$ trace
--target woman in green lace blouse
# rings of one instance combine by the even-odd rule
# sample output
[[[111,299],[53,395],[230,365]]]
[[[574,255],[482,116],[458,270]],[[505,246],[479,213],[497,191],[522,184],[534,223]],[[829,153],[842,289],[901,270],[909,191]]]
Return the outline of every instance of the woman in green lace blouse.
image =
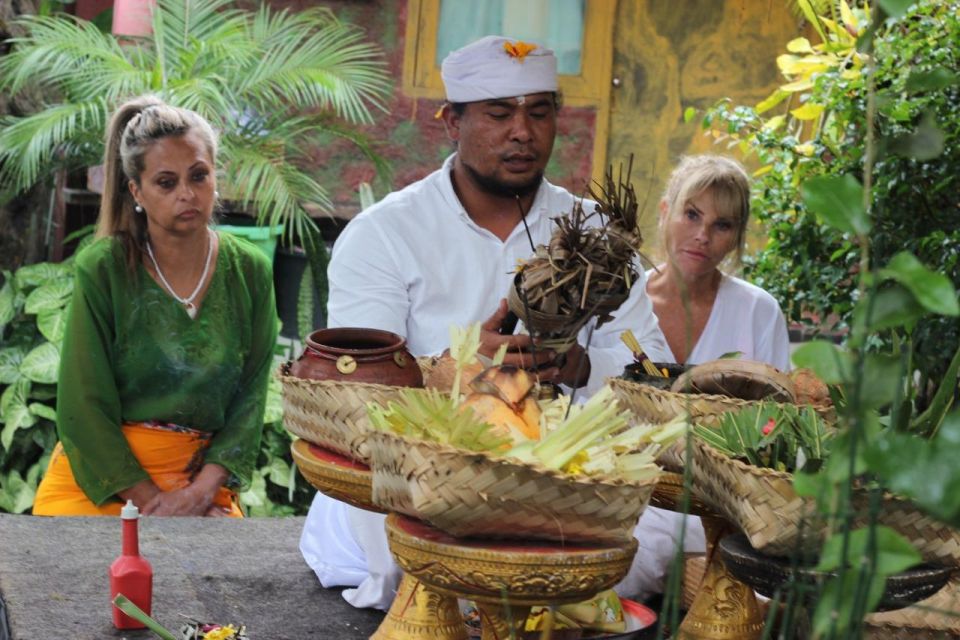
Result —
[[[247,242],[209,229],[215,201],[216,135],[200,115],[147,97],[125,103],[114,115],[108,129],[103,197],[96,240],[77,257],[75,287],[61,353],[57,409],[59,442],[37,494],[33,513],[43,515],[117,514],[123,500],[132,499],[146,515],[241,515],[232,487],[248,483],[258,455],[267,386],[277,329],[270,264],[260,250]]]

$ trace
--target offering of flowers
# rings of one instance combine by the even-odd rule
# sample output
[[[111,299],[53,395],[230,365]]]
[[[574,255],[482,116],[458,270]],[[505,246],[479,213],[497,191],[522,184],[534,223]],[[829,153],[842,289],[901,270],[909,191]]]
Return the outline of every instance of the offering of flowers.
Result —
[[[721,414],[719,427],[694,426],[695,436],[730,458],[739,459],[753,466],[791,473],[798,471],[814,472],[821,467],[829,451],[829,443],[835,433],[812,408],[779,404],[772,402],[763,402],[737,411]]]
[[[598,326],[612,319],[611,313],[625,301],[637,276],[635,259],[643,240],[636,228],[638,205],[635,192],[630,182],[632,160],[625,179],[621,171],[616,181],[610,168],[602,185],[590,189],[590,194],[597,204],[586,206],[593,209],[587,212],[582,201],[576,202],[570,215],[556,218],[557,227],[547,246],[537,246],[532,257],[518,265],[515,282],[508,295],[509,309],[523,321],[528,330],[544,339],[544,344],[562,353],[569,349],[575,341],[577,332],[594,316],[598,316]]]

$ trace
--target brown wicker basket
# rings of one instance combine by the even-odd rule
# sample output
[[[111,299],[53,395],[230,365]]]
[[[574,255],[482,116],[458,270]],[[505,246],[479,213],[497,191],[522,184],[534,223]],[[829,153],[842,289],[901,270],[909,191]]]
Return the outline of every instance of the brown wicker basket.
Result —
[[[760,401],[735,398],[719,395],[680,393],[659,389],[655,387],[619,378],[612,378],[607,381],[614,391],[616,396],[621,403],[639,418],[645,421],[659,423],[668,421],[679,415],[688,414],[696,423],[708,426],[716,426],[722,413],[741,409],[758,404]],[[836,421],[836,414],[833,406],[811,406],[829,425]]]
[[[671,420],[680,415],[689,415],[691,422],[710,427],[715,427],[719,425],[721,414],[757,405],[760,401],[742,399],[719,395],[680,393],[659,389],[653,386],[619,378],[609,378],[607,382],[613,390],[620,404],[644,422],[663,423]],[[661,451],[657,461],[667,469],[675,471],[683,467],[684,442],[679,442]],[[828,425],[836,422],[836,414],[833,406],[811,406]]]
[[[911,606],[902,609],[870,614],[865,619],[866,627],[864,637],[873,640],[916,640],[930,638],[944,639],[960,637],[960,575],[955,574],[951,581],[942,589],[934,595]]]
[[[278,376],[283,386],[284,427],[293,434],[305,440],[330,449],[361,462],[369,464],[369,454],[366,444],[366,437],[371,428],[367,413],[367,403],[374,402],[384,406],[390,401],[399,399],[400,391],[406,388],[376,384],[330,380],[315,380],[295,377],[288,374],[288,362],[279,369]]]
[[[787,556],[799,549],[817,550],[823,541],[826,531],[825,523],[818,517],[814,500],[798,496],[793,488],[793,478],[791,474],[753,466],[725,455],[701,441],[694,441],[693,493],[744,532],[755,550],[771,555]],[[921,554],[925,561],[951,566],[960,566],[960,532],[924,514],[908,501],[894,496],[884,496],[877,517],[878,523],[888,526],[904,536]],[[866,492],[856,492],[853,507],[857,513],[867,513],[868,496]],[[865,518],[854,522],[855,526],[866,526]]]
[[[655,478],[643,483],[633,483],[612,479],[584,479],[484,453],[472,452],[433,442],[415,441],[392,434],[377,432],[368,437],[373,473],[373,501],[382,508],[403,513],[424,520],[454,536],[531,539],[610,544],[628,542],[656,484]]]

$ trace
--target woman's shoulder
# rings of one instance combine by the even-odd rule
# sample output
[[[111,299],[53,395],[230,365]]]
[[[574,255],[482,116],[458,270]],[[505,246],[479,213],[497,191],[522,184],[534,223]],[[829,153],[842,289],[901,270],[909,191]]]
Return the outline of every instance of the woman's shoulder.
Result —
[[[224,257],[227,264],[242,277],[259,281],[272,281],[272,264],[263,250],[245,238],[239,237],[227,232],[217,231],[219,242],[219,250]]]
[[[101,237],[95,239],[77,253],[75,259],[75,265],[78,270],[86,272],[100,272],[123,268],[125,261],[122,243],[114,237]]]

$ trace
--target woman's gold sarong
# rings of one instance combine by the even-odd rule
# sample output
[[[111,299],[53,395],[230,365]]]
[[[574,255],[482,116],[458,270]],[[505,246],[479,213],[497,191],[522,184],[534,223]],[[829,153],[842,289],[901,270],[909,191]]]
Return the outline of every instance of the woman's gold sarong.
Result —
[[[161,491],[171,491],[186,488],[202,465],[202,454],[208,446],[212,434],[189,429],[143,423],[127,423],[122,426],[122,431],[136,459]],[[77,484],[62,445],[58,441],[45,474],[38,488],[33,509],[33,515],[69,516],[119,515],[123,504],[116,500],[98,506],[91,501]],[[224,509],[227,516],[243,518],[236,492],[222,486],[214,498],[214,504]]]

